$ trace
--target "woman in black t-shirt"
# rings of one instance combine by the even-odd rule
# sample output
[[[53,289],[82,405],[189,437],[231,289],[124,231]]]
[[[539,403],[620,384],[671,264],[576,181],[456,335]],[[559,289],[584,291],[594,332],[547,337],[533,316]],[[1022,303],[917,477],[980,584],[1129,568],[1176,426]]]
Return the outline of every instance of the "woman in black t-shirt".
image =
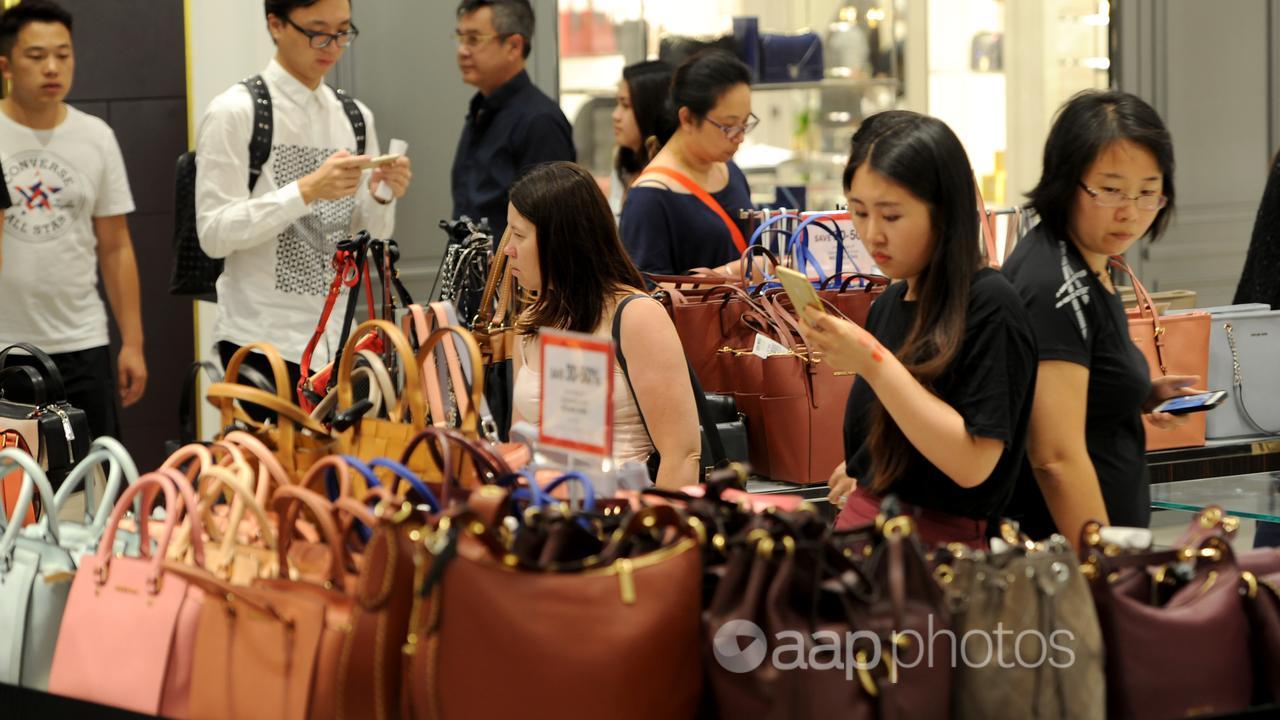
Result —
[[[1039,364],[1027,458],[1008,514],[1021,522],[1023,530],[1037,539],[1059,530],[1075,544],[1083,524],[1092,519],[1117,525],[1146,527],[1150,511],[1142,414],[1169,397],[1192,393],[1195,376],[1168,376],[1152,381],[1144,357],[1131,340],[1126,315],[1108,272],[1109,259],[1124,254],[1140,237],[1158,238],[1169,222],[1174,199],[1172,142],[1158,114],[1142,100],[1128,93],[1088,91],[1073,98],[1062,108],[1046,142],[1043,176],[1029,197],[1042,222],[1021,241],[1003,269],[1028,307],[1036,332]],[[1149,418],[1156,427],[1173,427],[1186,419],[1154,412]]]
[[[986,520],[997,517],[1006,503],[1022,460],[1035,370],[1035,348],[1030,322],[1015,291],[998,272],[981,266],[973,174],[962,145],[948,127],[937,119],[901,110],[868,117],[856,134],[843,180],[856,231],[880,268],[897,281],[872,306],[865,329],[810,308],[805,316],[805,338],[837,370],[858,373],[847,407],[844,432],[847,461],[835,469],[830,482],[832,501],[843,506],[836,527],[844,528],[875,520],[884,494],[896,495],[903,510],[915,516],[920,535],[926,543],[960,542],[980,547],[985,541]]]

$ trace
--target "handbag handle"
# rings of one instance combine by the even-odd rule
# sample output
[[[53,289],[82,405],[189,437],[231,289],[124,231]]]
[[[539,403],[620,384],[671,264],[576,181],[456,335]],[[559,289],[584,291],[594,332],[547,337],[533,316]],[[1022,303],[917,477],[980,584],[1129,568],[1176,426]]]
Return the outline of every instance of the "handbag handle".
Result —
[[[17,365],[0,369],[0,398],[4,398],[6,394],[4,390],[8,385],[10,379],[21,376],[25,379],[32,392],[32,404],[38,407],[42,407],[48,404],[48,394],[47,385],[44,378],[37,369],[26,365]]]
[[[174,530],[183,511],[184,504],[191,509],[191,539],[196,565],[204,567],[203,525],[196,509],[197,502],[189,484],[180,472],[170,468],[142,475],[137,482],[125,489],[112,511],[105,534],[97,552],[98,575],[95,579],[98,586],[105,584],[109,576],[114,541],[120,521],[137,496],[145,492],[142,502],[144,513],[138,520],[141,548],[147,548],[149,543],[147,518],[157,490],[164,495],[166,509],[163,530],[156,550],[151,557],[151,570],[147,579],[147,593],[152,594],[159,592],[159,580],[163,571],[162,566]]]
[[[553,491],[559,487],[569,482],[575,482],[584,490],[584,497],[581,509],[586,512],[592,512],[596,506],[595,490],[591,482],[581,472],[571,471],[560,476],[542,488],[543,501],[548,502]]]
[[[208,447],[200,443],[193,443],[180,447],[161,463],[160,469],[173,469],[183,473],[189,482],[193,482],[209,467],[215,464],[212,452]]]
[[[264,508],[269,504],[273,489],[273,485],[277,487],[294,484],[294,478],[290,476],[273,452],[257,438],[250,434],[240,430],[234,430],[226,433],[221,442],[235,445],[252,457],[257,461],[258,467],[255,500]]]
[[[321,437],[327,437],[331,434],[320,422],[306,413],[295,404],[276,395],[251,387],[224,382],[211,384],[206,396],[211,400],[224,400],[229,402],[214,404],[224,409],[224,421],[240,420],[264,430],[266,426],[254,421],[240,409],[234,407],[234,401],[245,402],[259,406],[276,414],[280,421],[278,426],[282,434],[292,433],[294,424]],[[224,427],[234,427],[233,422],[224,422]],[[236,417],[232,418],[230,412],[234,409]]]
[[[449,445],[456,445],[463,449],[465,456],[470,458],[475,465],[478,475],[488,474],[495,478],[500,478],[512,474],[512,470],[502,458],[481,445],[468,440],[465,436],[454,430],[437,428],[429,426],[411,440],[402,454],[401,464],[408,465],[419,445],[425,444],[435,463],[442,473],[444,494],[442,499],[444,507],[450,506],[454,488],[462,489],[458,480]],[[462,468],[461,459],[457,467]]]
[[[9,571],[18,537],[21,531],[22,521],[29,511],[34,495],[38,493],[42,504],[46,509],[41,529],[47,531],[47,535],[54,545],[59,543],[59,527],[56,513],[47,510],[55,506],[54,493],[45,473],[38,463],[28,454],[15,448],[0,449],[0,476],[16,470],[24,473],[22,488],[12,510],[12,516],[2,519],[4,532],[0,539],[0,578]]]
[[[54,498],[53,511],[45,516],[57,516],[72,494],[83,484],[85,488],[85,513],[88,527],[93,536],[100,537],[105,527],[109,514],[122,485],[132,485],[138,480],[139,473],[135,463],[123,445],[113,438],[102,436],[93,440],[89,455],[70,472],[59,487]],[[105,490],[95,510],[93,499],[95,483],[86,481],[94,471],[103,465],[107,465],[107,482]]]
[[[478,313],[472,324],[473,328],[485,330],[492,328],[495,317],[495,298],[499,299],[499,286],[507,284],[512,278],[509,271],[505,249],[509,243],[512,229],[508,226],[504,231],[496,250],[480,303]],[[499,319],[506,319],[500,315]]]
[[[479,347],[471,333],[460,327],[443,327],[433,331],[419,350],[416,356],[417,367],[424,367],[431,359],[436,346],[452,336],[455,344],[460,343],[466,350],[467,360],[473,368],[483,367]],[[483,374],[476,373],[469,384],[454,390],[455,394],[461,394],[459,390],[470,396],[466,414],[460,414],[459,427],[465,433],[473,436],[478,434],[479,428],[478,410],[483,406]],[[441,399],[440,406],[430,408],[433,420],[438,417],[444,418],[448,415]],[[438,426],[441,421],[434,421]],[[416,428],[420,431],[424,428]]]
[[[476,376],[477,368],[466,348],[465,343],[460,335],[454,337],[452,342],[444,345],[444,353],[453,388],[468,387],[468,383],[473,383]],[[448,302],[439,302],[429,305],[436,318],[437,327],[461,327],[455,306]],[[493,442],[497,442],[497,428],[482,387],[479,415],[480,426],[486,438]],[[468,413],[470,400],[465,393],[459,394],[455,391],[455,399],[460,417]],[[429,380],[431,375],[424,364],[423,373]],[[442,369],[440,377],[444,377]],[[434,350],[429,355],[434,356]]]
[[[289,567],[287,554],[302,507],[309,509],[315,518],[329,552],[328,581],[336,588],[345,588],[344,577],[344,549],[332,506],[324,497],[303,487],[289,486],[278,489],[272,507],[281,519],[277,543],[278,577],[287,578],[286,572]]]
[[[231,470],[221,466],[212,466],[201,477],[200,500],[199,512],[205,523],[206,530],[213,542],[220,542],[221,560],[228,565],[208,569],[216,574],[227,572],[237,544],[238,529],[243,519],[246,507],[257,523],[257,535],[267,550],[276,550],[277,539],[271,522],[263,507],[257,503],[247,484]],[[212,511],[214,502],[224,488],[230,490],[234,497],[225,533],[220,538]]]
[[[1144,321],[1150,322],[1158,366],[1163,374],[1167,376],[1168,372],[1165,356],[1165,347],[1164,336],[1166,329],[1160,321],[1155,305],[1149,293],[1128,264],[1118,256],[1112,256],[1109,261],[1109,266],[1123,271],[1129,276],[1136,295],[1140,318]]]
[[[61,373],[50,356],[37,347],[29,343],[19,342],[10,345],[0,352],[0,369],[8,368],[7,361],[11,351],[18,349],[28,354],[39,366],[38,370],[46,382],[48,402],[58,403],[66,401],[66,393],[64,381]]]
[[[423,395],[418,366],[414,365],[415,356],[404,334],[393,323],[383,320],[370,320],[360,324],[351,334],[347,341],[338,369],[337,385],[340,408],[350,408],[354,403],[354,394],[351,374],[355,360],[355,345],[366,333],[381,331],[389,344],[400,357],[404,365],[404,390],[392,405],[391,398],[387,398],[387,410],[389,419],[393,422],[409,422],[416,429],[420,429],[424,421]],[[336,434],[348,445],[354,437],[355,429],[353,425]],[[406,421],[404,415],[406,403],[410,418]]]
[[[281,398],[289,401],[293,399],[289,380],[289,376],[286,364],[274,347],[265,343],[250,343],[239,348],[227,363],[222,382],[229,384],[240,384],[240,370],[246,358],[255,350],[265,357],[272,372],[275,393]]]
[[[300,483],[283,487],[301,487],[321,495],[325,495],[326,477],[329,471],[333,470],[337,477],[337,497],[348,497],[352,496],[351,480],[347,464],[341,460],[341,456],[334,455],[323,457],[311,466]],[[276,495],[281,491],[277,488]]]
[[[788,245],[789,254],[802,247],[804,254],[797,259],[810,261],[817,268],[820,280],[825,280],[827,275],[809,249],[808,244],[808,227],[813,224],[825,230],[835,238],[837,245],[835,274],[840,275],[844,274],[843,263],[846,252],[844,244],[844,236],[834,215],[818,213],[804,218],[793,232]],[[807,262],[800,262],[796,264],[796,270],[807,274],[806,268]],[[855,271],[860,272],[860,268],[851,260]]]
[[[431,508],[433,512],[440,512],[443,508],[439,500],[426,484],[411,470],[403,464],[387,458],[374,458],[368,465],[372,468],[382,468],[390,471],[397,477],[397,487],[393,489],[398,491],[398,481],[402,479],[408,483],[413,491],[417,493],[420,499],[426,502]]]

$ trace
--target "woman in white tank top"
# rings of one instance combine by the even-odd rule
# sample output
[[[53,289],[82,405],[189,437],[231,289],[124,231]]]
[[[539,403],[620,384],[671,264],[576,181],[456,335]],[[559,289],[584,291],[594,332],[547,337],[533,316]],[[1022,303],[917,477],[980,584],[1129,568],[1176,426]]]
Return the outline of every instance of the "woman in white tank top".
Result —
[[[517,283],[538,297],[517,322],[520,336],[515,354],[514,420],[537,424],[540,414],[540,378],[538,333],[543,327],[574,331],[611,339],[615,311],[623,298],[643,293],[644,281],[623,248],[606,198],[588,171],[573,163],[557,162],[535,166],[511,187],[508,214],[509,239],[505,251]],[[657,486],[674,489],[699,481],[700,438],[696,406],[683,350],[672,321],[657,300],[645,299],[627,303],[620,326],[621,351],[627,360],[630,384],[617,366],[613,386],[613,456],[616,461],[645,461],[656,449],[661,459],[655,480]]]

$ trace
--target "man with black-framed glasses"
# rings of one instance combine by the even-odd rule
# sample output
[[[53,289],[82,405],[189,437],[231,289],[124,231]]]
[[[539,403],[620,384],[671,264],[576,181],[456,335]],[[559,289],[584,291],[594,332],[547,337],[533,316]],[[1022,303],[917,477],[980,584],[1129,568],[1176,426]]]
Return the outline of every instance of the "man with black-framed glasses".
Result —
[[[462,79],[479,90],[472,99],[454,160],[452,176],[453,217],[468,216],[475,220],[487,217],[498,239],[506,227],[508,190],[523,170],[538,163],[559,160],[576,161],[571,126],[557,104],[534,85],[525,70],[534,30],[534,15],[528,0],[461,0],[457,9],[457,25],[453,34]]]
[[[362,166],[381,152],[372,112],[366,106],[324,85],[324,79],[358,35],[349,0],[264,0],[267,25],[278,52],[261,74],[234,86],[213,100],[201,123],[197,144],[196,210],[199,244],[210,257],[225,258],[225,268],[217,282],[218,312],[214,333],[224,364],[241,345],[265,341],[277,346],[297,383],[298,362],[312,334],[332,278],[331,262],[337,242],[362,229],[379,239],[392,237],[395,201],[406,193],[412,174],[407,156],[368,171]],[[335,312],[318,349],[317,365],[336,352],[342,314]]]

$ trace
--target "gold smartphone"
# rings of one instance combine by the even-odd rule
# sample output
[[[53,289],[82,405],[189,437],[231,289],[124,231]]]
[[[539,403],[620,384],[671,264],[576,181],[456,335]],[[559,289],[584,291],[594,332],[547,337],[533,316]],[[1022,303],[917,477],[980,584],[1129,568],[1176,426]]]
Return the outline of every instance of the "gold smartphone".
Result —
[[[401,157],[401,154],[388,154],[372,158],[358,166],[362,170],[367,170],[372,169],[393,163]]]
[[[816,307],[820,312],[826,313],[826,309],[811,282],[805,275],[792,269],[779,266],[776,270],[777,275],[792,303],[798,318],[803,316],[806,307],[811,305]]]

